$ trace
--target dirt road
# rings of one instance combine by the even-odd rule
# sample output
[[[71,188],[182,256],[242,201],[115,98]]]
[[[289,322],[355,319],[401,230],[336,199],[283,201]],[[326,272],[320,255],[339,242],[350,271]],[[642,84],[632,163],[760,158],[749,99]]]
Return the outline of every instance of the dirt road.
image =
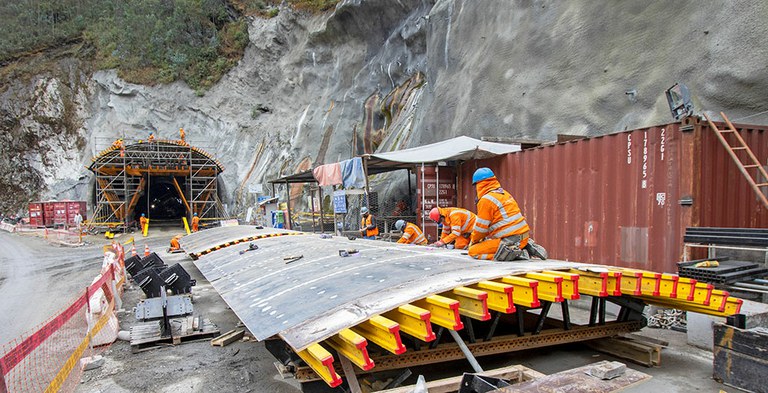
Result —
[[[67,306],[84,291],[98,273],[102,260],[101,249],[99,245],[71,248],[50,244],[38,237],[0,232],[0,300],[0,340],[0,345],[16,338],[45,321]]]

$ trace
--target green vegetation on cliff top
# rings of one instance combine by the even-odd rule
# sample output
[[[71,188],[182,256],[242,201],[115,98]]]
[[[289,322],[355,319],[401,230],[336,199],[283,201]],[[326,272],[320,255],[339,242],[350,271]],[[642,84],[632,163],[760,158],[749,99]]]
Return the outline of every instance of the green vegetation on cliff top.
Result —
[[[251,14],[269,18],[277,15],[276,0],[19,0],[0,4],[0,37],[0,64],[40,51],[82,40],[93,47],[95,66],[102,69],[116,68],[121,77],[131,82],[144,84],[167,83],[182,79],[192,88],[201,92],[213,85],[240,59],[249,40],[245,15]],[[293,0],[287,2],[298,9],[322,12],[334,6],[339,0]]]

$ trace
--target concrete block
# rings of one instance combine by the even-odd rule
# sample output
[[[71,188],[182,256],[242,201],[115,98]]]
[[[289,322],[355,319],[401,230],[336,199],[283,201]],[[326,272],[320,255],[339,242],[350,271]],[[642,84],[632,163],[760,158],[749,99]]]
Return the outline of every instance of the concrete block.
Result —
[[[622,363],[614,361],[609,362],[604,362],[596,365],[589,370],[589,374],[593,376],[601,379],[606,380],[612,379],[623,375],[626,369],[626,365]]]
[[[85,357],[81,359],[81,363],[84,371],[87,371],[99,368],[103,366],[105,362],[105,360],[101,355],[97,355],[92,357]]]

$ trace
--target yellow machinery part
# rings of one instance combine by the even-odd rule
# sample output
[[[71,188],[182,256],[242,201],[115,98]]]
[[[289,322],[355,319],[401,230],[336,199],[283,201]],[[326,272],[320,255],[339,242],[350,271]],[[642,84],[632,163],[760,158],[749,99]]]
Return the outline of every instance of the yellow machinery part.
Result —
[[[491,281],[482,281],[476,284],[472,285],[468,287],[484,291],[488,294],[487,302],[489,309],[508,314],[514,313],[516,309],[515,309],[513,296],[514,288],[512,285]]]
[[[562,291],[563,297],[567,300],[575,300],[580,298],[579,281],[580,277],[579,274],[571,273],[562,271],[552,270],[545,270],[541,273],[558,276],[563,278],[562,283]]]
[[[539,281],[538,290],[538,295],[539,299],[551,302],[561,302],[564,300],[563,296],[562,285],[563,277],[542,273],[532,272],[525,275],[526,278]]]
[[[373,316],[368,320],[358,325],[351,328],[351,330],[388,351],[394,354],[401,354],[407,350],[402,343],[400,332],[400,327],[398,323],[382,316]]]
[[[538,287],[539,283],[538,281],[516,276],[505,276],[500,279],[502,283],[514,286],[514,304],[530,308],[535,308],[540,307],[540,301],[538,295]]]
[[[433,323],[446,328],[457,331],[463,329],[463,324],[461,321],[459,311],[459,301],[448,298],[438,295],[431,295],[424,299],[418,300],[412,303],[414,305],[428,310],[431,314],[431,321]]]
[[[327,340],[327,343],[342,356],[344,356],[361,369],[367,371],[374,367],[374,363],[370,358],[367,349],[367,342],[365,338],[349,329],[344,329],[336,335]]]
[[[297,353],[312,369],[320,377],[331,387],[339,386],[342,382],[341,378],[335,371],[333,367],[333,356],[324,348],[316,343],[311,345],[306,349]]]
[[[427,310],[410,304],[406,304],[394,310],[384,313],[383,316],[399,324],[401,331],[422,341],[428,342],[433,341],[436,337],[432,329],[431,322],[431,313]]]
[[[454,289],[450,292],[446,292],[441,295],[459,302],[459,312],[460,314],[477,320],[484,321],[491,319],[487,304],[488,295],[486,292],[479,290],[463,286]]]

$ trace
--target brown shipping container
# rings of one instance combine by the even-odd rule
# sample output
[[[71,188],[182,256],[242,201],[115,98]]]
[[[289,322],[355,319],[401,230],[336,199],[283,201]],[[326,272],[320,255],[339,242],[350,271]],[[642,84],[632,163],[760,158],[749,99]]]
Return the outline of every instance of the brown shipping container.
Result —
[[[415,170],[417,177],[416,185],[417,211],[417,217],[424,213],[424,222],[419,218],[416,224],[420,226],[426,235],[433,241],[438,240],[437,228],[437,224],[428,218],[429,211],[436,206],[439,201],[439,207],[446,207],[457,206],[456,187],[456,169],[453,167],[443,166],[439,167],[431,166],[425,166],[423,175],[422,177],[421,166],[417,166]],[[422,199],[422,187],[424,191],[424,199]],[[435,189],[440,190],[437,195]]]
[[[494,170],[502,185],[518,202],[531,227],[532,237],[547,248],[552,258],[643,269],[661,272],[677,272],[676,262],[683,259],[683,235],[687,226],[712,226],[758,228],[768,227],[768,212],[760,203],[747,182],[707,124],[697,119],[687,119],[682,123],[675,123],[545,146],[490,159],[463,163],[459,172],[459,205],[475,211],[474,199],[477,194],[470,181],[475,168],[486,166]],[[768,156],[768,127],[743,126],[736,124],[740,132],[762,163]]]
[[[76,226],[75,220],[75,216],[79,213],[81,214],[83,220],[87,220],[87,215],[86,208],[87,210],[87,205],[85,201],[67,201],[67,226]]]
[[[59,225],[66,225],[67,221],[67,202],[63,201],[57,201],[53,202],[48,202],[53,204],[54,208],[53,217],[53,222],[54,226]]]
[[[55,211],[54,207],[55,201],[47,201],[43,203],[43,209],[44,213],[43,216],[44,222],[44,226],[48,227],[52,227],[54,224],[54,211]]]
[[[44,226],[44,217],[43,202],[34,202],[29,204],[29,215],[30,225],[34,227],[40,227]]]

